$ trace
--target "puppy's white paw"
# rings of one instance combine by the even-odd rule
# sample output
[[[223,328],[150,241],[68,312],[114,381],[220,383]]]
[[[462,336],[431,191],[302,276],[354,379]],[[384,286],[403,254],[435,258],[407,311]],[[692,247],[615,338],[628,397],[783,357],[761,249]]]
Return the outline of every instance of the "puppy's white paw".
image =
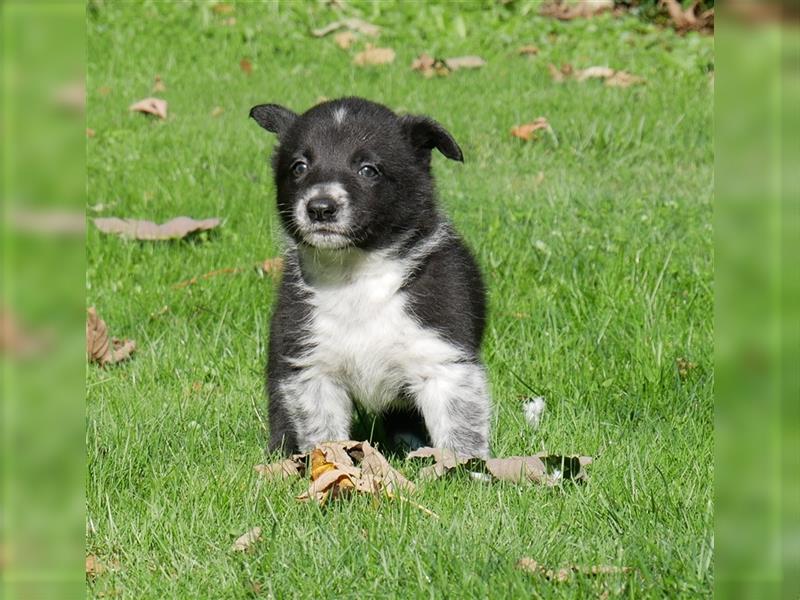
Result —
[[[540,423],[546,407],[545,401],[543,397],[534,397],[525,401],[523,405],[523,412],[526,420],[533,429],[537,429]]]

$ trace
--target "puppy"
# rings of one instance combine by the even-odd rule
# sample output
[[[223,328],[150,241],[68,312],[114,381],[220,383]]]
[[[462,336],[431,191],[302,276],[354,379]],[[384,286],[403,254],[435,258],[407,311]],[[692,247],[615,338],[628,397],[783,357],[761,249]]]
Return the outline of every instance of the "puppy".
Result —
[[[462,152],[453,137],[438,123],[424,116],[397,115],[385,106],[355,97],[321,103],[301,115],[276,104],[255,105],[249,114],[263,128],[279,136],[272,160],[280,218],[289,238],[283,278],[271,323],[267,373],[271,451],[307,451],[319,442],[349,439],[355,403],[372,413],[405,423],[409,414],[423,421],[431,444],[467,455],[489,456],[491,405],[485,369],[479,356],[486,315],[485,290],[477,263],[436,203],[430,156],[434,148],[451,160],[463,161]]]

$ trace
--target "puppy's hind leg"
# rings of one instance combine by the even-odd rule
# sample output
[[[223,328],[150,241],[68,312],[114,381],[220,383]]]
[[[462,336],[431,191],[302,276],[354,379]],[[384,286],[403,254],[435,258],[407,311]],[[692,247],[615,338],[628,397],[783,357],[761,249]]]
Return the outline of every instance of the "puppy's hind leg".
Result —
[[[412,389],[415,402],[423,415],[426,427],[434,446],[451,449],[462,455],[488,458],[490,454],[489,440],[491,413],[491,403],[485,371],[481,363],[463,362],[453,362],[435,367],[432,371],[432,375],[418,382]]]

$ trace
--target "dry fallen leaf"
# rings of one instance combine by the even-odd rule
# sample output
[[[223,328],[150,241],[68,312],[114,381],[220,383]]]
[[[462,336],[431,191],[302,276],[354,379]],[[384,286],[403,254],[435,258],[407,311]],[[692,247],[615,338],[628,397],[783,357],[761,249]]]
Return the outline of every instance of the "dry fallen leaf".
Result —
[[[434,76],[432,75],[447,76],[451,72],[460,69],[474,69],[483,67],[487,64],[485,60],[478,56],[472,55],[444,59],[434,58],[426,53],[422,53],[416,60],[412,61],[411,68],[420,72],[427,78]]]
[[[63,86],[56,90],[55,97],[55,101],[59,106],[71,111],[78,112],[84,112],[86,100],[85,85],[83,81],[78,81]]]
[[[589,18],[601,13],[614,9],[614,0],[577,0],[573,1],[557,0],[551,0],[543,5],[540,11],[540,15],[552,17],[562,20],[570,20],[578,18]]]
[[[487,64],[485,60],[478,56],[473,55],[464,56],[444,59],[444,61],[448,68],[453,71],[460,69],[474,69],[483,67]]]
[[[162,78],[157,74],[154,79],[154,84],[152,90],[153,93],[160,93],[166,91],[166,86]]]
[[[128,238],[140,240],[165,240],[182,238],[193,233],[215,229],[220,223],[220,218],[213,218],[202,220],[197,220],[186,217],[177,217],[160,225],[150,221],[110,217],[108,218],[97,218],[93,219],[94,224],[101,232],[121,235]]]
[[[541,576],[551,581],[566,582],[574,576],[583,576],[594,577],[602,575],[627,574],[633,572],[632,567],[603,565],[586,566],[574,565],[557,569],[550,569],[528,557],[523,557],[517,563],[517,568],[530,573]]]
[[[259,266],[262,272],[276,277],[282,273],[284,266],[284,260],[282,257],[266,258]]]
[[[563,64],[560,69],[551,63],[548,65],[548,69],[553,80],[557,82],[561,82],[572,75],[573,69],[571,65],[567,63]]]
[[[615,70],[605,66],[594,66],[584,69],[575,71],[574,76],[575,80],[580,82],[592,78],[599,78],[606,79],[615,74]]]
[[[7,218],[12,229],[18,231],[48,235],[70,235],[83,236],[86,230],[84,213],[53,210],[23,210],[17,209],[10,213]]]
[[[699,4],[699,0],[694,1],[690,6],[684,9],[678,0],[661,0],[661,5],[665,7],[676,29],[682,33],[688,31],[698,31],[710,33],[714,31],[714,8],[711,8],[699,14],[695,14]]]
[[[211,117],[215,117],[214,118],[218,117],[223,114],[224,110],[222,107],[217,106],[212,109],[211,113]]]
[[[252,65],[251,61],[247,58],[241,59],[239,64],[241,71],[248,75],[252,74]]]
[[[358,66],[371,66],[388,64],[394,61],[396,54],[394,50],[390,48],[375,47],[369,44],[366,49],[356,54],[353,59],[353,63]]]
[[[342,28],[347,28],[348,30],[357,32],[372,37],[377,37],[380,33],[380,27],[357,18],[351,18],[333,22],[319,29],[312,30],[313,37],[322,37],[327,35]]]
[[[95,137],[96,133],[94,129],[86,127],[86,136],[90,138],[91,138]]]
[[[530,141],[536,139],[535,133],[540,130],[550,130],[551,126],[545,117],[539,117],[532,122],[515,126],[510,131],[511,135],[526,141]]]
[[[162,119],[167,119],[167,103],[165,100],[151,97],[152,98],[146,98],[135,103],[130,106],[128,110],[133,111],[156,116]]]
[[[234,12],[235,8],[232,4],[228,3],[215,3],[211,8],[214,13],[220,15],[225,15],[230,14]]]
[[[538,47],[534,45],[524,45],[518,49],[518,54],[525,56],[533,56],[538,55],[540,51]]]
[[[92,579],[108,571],[115,571],[119,569],[119,561],[113,560],[107,563],[102,562],[98,557],[92,554],[86,555],[85,564],[85,573],[88,578]]]
[[[245,552],[252,548],[255,543],[260,540],[262,531],[260,527],[255,527],[237,538],[231,547],[231,551],[241,552]]]
[[[305,459],[300,457],[304,455],[295,455],[296,457],[286,459],[278,463],[255,465],[254,470],[263,478],[268,480],[273,479],[286,479],[294,477],[301,477],[305,474],[306,466]]]
[[[433,459],[435,463],[420,470],[420,477],[427,479],[439,478],[462,466],[471,471],[484,471],[494,479],[518,483],[529,481],[551,486],[568,479],[581,481],[586,478],[584,467],[591,463],[591,457],[551,455],[541,453],[531,456],[518,456],[484,459],[476,457],[457,455],[451,450],[436,448],[422,448],[407,454],[407,459]]]
[[[0,308],[0,355],[21,358],[33,356],[45,349],[49,342],[47,338],[38,333],[33,333],[28,331],[20,325],[14,314],[6,308]]]
[[[309,453],[297,454],[280,462],[267,465],[256,465],[255,470],[266,479],[281,479],[297,476],[303,476],[308,470],[311,479],[308,490],[296,498],[301,501],[313,500],[322,505],[329,500],[353,493],[365,493],[377,496],[384,496],[409,503],[429,515],[437,516],[426,509],[397,494],[401,491],[411,492],[415,489],[414,485],[388,463],[384,456],[367,442],[348,441],[322,442]],[[310,470],[306,465],[310,461]]]
[[[347,30],[337,33],[334,37],[334,41],[338,47],[345,50],[349,49],[356,40],[356,36],[351,30]]]
[[[87,555],[85,561],[85,571],[87,576],[92,577],[102,574],[105,570],[105,567],[95,555]]]
[[[412,70],[416,70],[422,73],[427,79],[435,75],[442,76],[449,76],[450,70],[445,61],[441,59],[435,59],[426,53],[422,53],[418,58],[413,60],[411,66]]]
[[[131,340],[119,340],[115,338],[109,340],[108,330],[105,321],[98,316],[94,307],[87,308],[86,337],[87,358],[91,362],[95,362],[103,366],[120,362],[129,358],[136,348],[135,342]]]
[[[600,79],[604,80],[606,86],[613,87],[628,87],[632,85],[645,83],[645,79],[620,70],[616,70],[606,66],[594,66],[583,69],[574,69],[570,64],[565,64],[559,69],[551,63],[548,67],[550,74],[554,81],[561,82],[571,78],[579,82],[583,82],[589,79]]]
[[[111,93],[112,89],[108,86],[100,86],[97,91],[102,96],[107,96]]]

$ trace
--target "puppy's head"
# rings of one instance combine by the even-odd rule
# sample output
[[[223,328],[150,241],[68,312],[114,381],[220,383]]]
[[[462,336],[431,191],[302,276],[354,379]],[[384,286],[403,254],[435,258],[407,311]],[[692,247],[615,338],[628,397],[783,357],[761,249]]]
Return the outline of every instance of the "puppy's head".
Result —
[[[279,214],[288,233],[299,243],[318,248],[333,249],[352,247],[373,248],[386,246],[418,227],[423,220],[430,219],[435,208],[430,170],[431,153],[434,148],[450,159],[463,161],[462,152],[453,138],[441,125],[426,117],[407,115],[399,116],[384,106],[357,98],[346,98],[319,104],[301,115],[279,105],[266,104],[253,107],[249,114],[264,128],[278,135],[279,141],[273,160]]]

